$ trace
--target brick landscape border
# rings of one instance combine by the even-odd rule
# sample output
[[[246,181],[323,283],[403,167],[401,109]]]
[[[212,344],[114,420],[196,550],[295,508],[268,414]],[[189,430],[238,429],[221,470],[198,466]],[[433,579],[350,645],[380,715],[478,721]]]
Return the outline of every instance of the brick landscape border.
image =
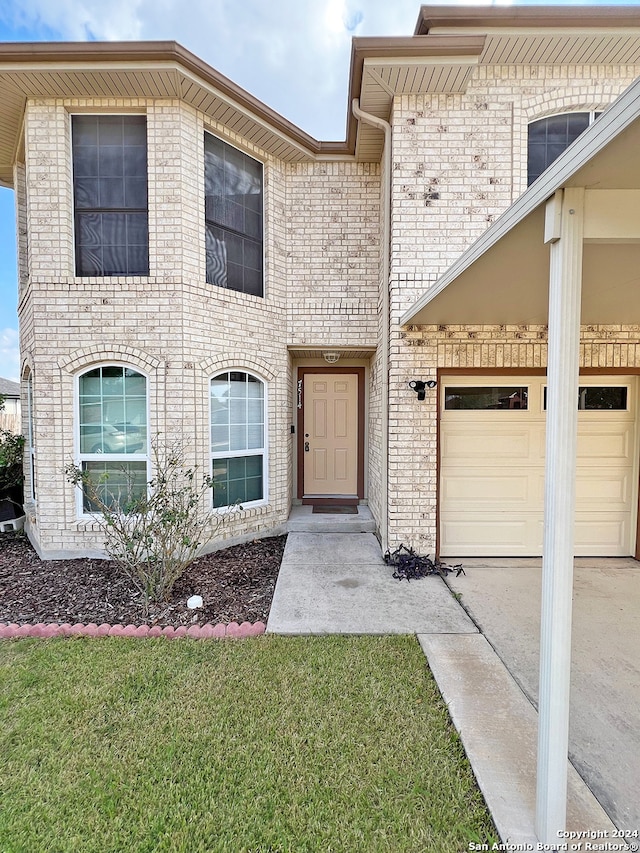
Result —
[[[27,637],[42,638],[83,636],[88,637],[103,637],[107,636],[126,637],[145,637],[173,639],[182,638],[203,639],[244,638],[259,636],[265,633],[266,627],[262,621],[253,623],[247,622],[240,623],[234,622],[227,624],[211,624],[174,627],[170,626],[165,627],[144,625],[100,624],[41,623],[20,625],[13,623],[6,624],[0,623],[0,638],[9,639]]]

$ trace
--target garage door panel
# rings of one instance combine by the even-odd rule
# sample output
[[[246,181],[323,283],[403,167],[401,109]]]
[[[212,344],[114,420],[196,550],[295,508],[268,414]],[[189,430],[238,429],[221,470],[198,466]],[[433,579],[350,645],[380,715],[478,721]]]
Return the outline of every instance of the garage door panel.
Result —
[[[575,529],[575,550],[577,556],[612,556],[628,554],[628,543],[630,535],[630,521],[629,514],[611,516],[589,513],[577,513]],[[612,555],[612,550],[617,551]]]
[[[490,432],[487,424],[475,424],[475,429],[468,423],[461,427],[452,427],[443,435],[442,444],[443,459],[446,458],[448,465],[465,464],[473,463],[478,461],[478,438],[481,437],[483,452],[488,457],[498,457],[502,460],[508,459],[519,462],[530,458],[533,454],[531,435],[524,427],[519,429],[507,428],[502,425],[497,425]]]
[[[592,509],[605,507],[609,510],[623,511],[627,510],[630,504],[632,495],[632,486],[631,479],[627,472],[623,470],[616,472],[600,472],[594,471],[578,473],[576,480],[576,509]]]
[[[537,535],[538,519],[529,515],[511,515],[497,518],[493,515],[469,516],[463,521],[458,518],[445,516],[442,520],[442,539],[441,552],[457,556],[477,556],[480,542],[483,556],[529,556],[531,552],[531,542]]]
[[[607,428],[596,429],[594,424],[592,428],[586,435],[583,431],[578,432],[577,453],[578,460],[587,459],[591,460],[598,459],[623,459],[627,460],[631,458],[632,438],[632,429],[626,426],[618,430],[612,425]]]
[[[496,475],[493,469],[476,470],[472,473],[458,476],[454,473],[448,474],[443,481],[443,495],[451,509],[455,509],[457,504],[463,506],[468,506],[478,503],[480,507],[488,503],[498,505],[502,504],[508,507],[521,504],[527,505],[531,499],[532,484],[528,478],[517,474],[507,475]]]

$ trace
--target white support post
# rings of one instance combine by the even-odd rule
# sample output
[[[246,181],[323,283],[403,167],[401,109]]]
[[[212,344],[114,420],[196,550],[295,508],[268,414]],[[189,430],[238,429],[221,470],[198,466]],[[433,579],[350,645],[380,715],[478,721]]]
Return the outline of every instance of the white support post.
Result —
[[[542,589],[537,790],[535,829],[540,842],[549,845],[560,843],[558,832],[565,829],[566,814],[572,603],[574,540],[576,454],[584,207],[584,188],[569,188],[557,193],[548,203],[546,240],[551,243],[549,305],[544,531]]]

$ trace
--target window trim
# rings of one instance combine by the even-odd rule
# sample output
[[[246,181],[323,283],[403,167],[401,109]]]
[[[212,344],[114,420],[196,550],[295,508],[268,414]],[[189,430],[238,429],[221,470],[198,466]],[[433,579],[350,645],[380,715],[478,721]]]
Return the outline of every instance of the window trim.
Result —
[[[75,108],[67,111],[68,121],[69,166],[71,179],[71,185],[70,190],[71,198],[72,250],[72,276],[85,281],[89,278],[111,279],[140,277],[148,279],[151,275],[151,232],[149,220],[150,210],[149,154],[149,116],[147,110],[134,109],[102,110],[84,110]],[[93,116],[97,117],[106,116],[143,116],[146,121],[147,175],[147,245],[148,267],[147,273],[119,273],[112,275],[102,275],[98,276],[82,275],[78,274],[77,241],[77,227],[75,197],[73,144],[73,120],[74,116]]]
[[[146,462],[146,479],[148,483],[151,479],[153,474],[151,454],[150,431],[150,377],[148,373],[137,366],[123,361],[102,361],[85,366],[76,372],[74,376],[74,462],[80,469],[85,461],[109,461],[118,462],[122,461],[141,462]],[[146,452],[142,453],[121,454],[101,453],[80,453],[80,399],[79,394],[81,377],[93,370],[105,367],[119,367],[133,370],[145,378],[146,386],[146,399],[145,412],[147,423]],[[76,517],[80,520],[90,520],[103,514],[87,512],[84,508],[84,493],[80,485],[75,488],[76,496]]]
[[[267,505],[269,501],[269,440],[268,417],[268,381],[258,373],[250,368],[239,366],[234,366],[221,369],[209,375],[207,382],[208,404],[208,430],[207,434],[209,467],[209,474],[213,477],[213,459],[242,458],[248,456],[261,455],[263,460],[262,478],[263,482],[263,494],[260,500],[241,502],[242,510]],[[212,381],[223,374],[230,374],[234,372],[241,372],[254,377],[263,384],[263,407],[264,425],[263,446],[258,452],[254,449],[234,451],[220,451],[216,452],[212,451],[211,432],[212,423],[211,388]],[[213,489],[212,487],[209,508],[212,513],[225,513],[234,505],[227,505],[219,507],[213,507]]]
[[[28,366],[26,370],[23,374],[23,380],[26,386],[27,420],[27,425],[25,449],[29,463],[29,498],[35,506],[37,502],[36,494],[35,461],[34,417],[33,392],[33,370]]]
[[[202,156],[203,160],[202,181],[202,199],[204,222],[205,260],[205,284],[213,288],[219,287],[207,280],[206,257],[206,231],[207,227],[206,208],[206,174],[205,151],[205,139],[204,135],[208,134],[233,149],[259,163],[262,168],[262,180],[261,184],[262,196],[261,212],[262,222],[261,248],[262,252],[262,293],[258,295],[228,287],[220,288],[226,292],[240,294],[244,297],[252,297],[256,299],[265,299],[267,295],[266,250],[266,191],[267,186],[266,175],[267,163],[262,159],[256,156],[254,152],[250,152],[226,139],[220,134],[205,126],[202,141]],[[217,228],[222,226],[215,224]]]

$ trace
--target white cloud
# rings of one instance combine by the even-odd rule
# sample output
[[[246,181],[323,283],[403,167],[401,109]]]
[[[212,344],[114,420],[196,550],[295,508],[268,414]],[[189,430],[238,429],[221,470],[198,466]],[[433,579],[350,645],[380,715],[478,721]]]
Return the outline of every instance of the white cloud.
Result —
[[[173,0],[51,0],[24,0],[0,8],[0,17],[37,32],[44,37],[75,40],[90,39],[107,40],[162,39],[176,40],[230,78],[312,135],[322,139],[344,139],[351,36],[412,34],[421,5],[414,0],[330,0],[320,4],[306,0],[281,0],[269,4],[261,0],[193,0],[188,4]]]
[[[13,328],[4,328],[0,333],[0,362],[2,373],[2,378],[8,379],[14,381],[19,381],[19,372],[20,360],[18,338],[18,331]]]

